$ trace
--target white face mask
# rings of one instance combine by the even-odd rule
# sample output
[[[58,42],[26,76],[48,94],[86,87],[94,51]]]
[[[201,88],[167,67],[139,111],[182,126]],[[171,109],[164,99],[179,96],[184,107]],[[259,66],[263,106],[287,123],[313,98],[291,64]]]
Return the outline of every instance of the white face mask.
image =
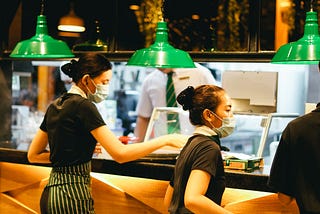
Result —
[[[88,98],[89,100],[94,102],[97,103],[101,102],[107,98],[109,94],[109,84],[95,84],[93,80],[91,78],[92,83],[95,85],[96,89],[95,93],[92,93],[90,89],[87,86],[88,92],[89,90]]]
[[[222,123],[221,127],[217,128],[215,128],[213,124],[210,122],[209,122],[212,127],[213,130],[217,133],[220,138],[226,137],[233,133],[233,130],[234,132],[236,122],[234,117],[228,117],[221,119],[218,115],[213,112],[212,112],[218,119],[222,121]]]

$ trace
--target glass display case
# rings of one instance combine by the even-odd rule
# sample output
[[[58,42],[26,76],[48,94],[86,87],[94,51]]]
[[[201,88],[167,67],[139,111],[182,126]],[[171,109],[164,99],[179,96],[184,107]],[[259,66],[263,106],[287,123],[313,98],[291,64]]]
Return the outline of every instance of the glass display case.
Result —
[[[154,108],[147,128],[145,136],[144,141],[148,141],[150,139],[161,136],[162,135],[168,134],[168,127],[173,123],[179,122],[179,130],[177,130],[177,133],[188,135],[190,135],[193,133],[194,127],[190,122],[189,119],[189,112],[177,107],[158,107]],[[169,115],[174,118],[178,118],[178,120],[166,120]]]
[[[300,115],[293,113],[270,113],[268,114],[235,114],[236,122],[236,127],[233,133],[229,136],[221,139],[221,144],[227,147],[233,152],[242,153],[256,157],[263,157],[265,165],[271,165],[273,158],[275,152],[278,144],[281,137],[282,132],[288,123]]]
[[[234,132],[227,137],[221,139],[221,145],[230,150],[230,152],[248,155],[254,157],[262,157],[265,165],[271,165],[273,158],[283,130],[289,122],[299,116],[299,114],[293,113],[287,113],[251,114],[243,114],[235,113],[236,125]],[[188,111],[184,111],[180,108],[172,107],[163,107],[159,108],[154,108],[149,125],[146,132],[145,141],[161,135],[168,134],[167,127],[172,121],[166,120],[168,114],[175,114],[179,116],[180,126],[180,131],[179,133],[187,135],[192,135],[194,127],[188,120]],[[153,154],[163,154],[165,155],[170,153],[170,158],[174,152],[174,151],[169,151],[159,150]],[[179,150],[175,151],[178,155]]]

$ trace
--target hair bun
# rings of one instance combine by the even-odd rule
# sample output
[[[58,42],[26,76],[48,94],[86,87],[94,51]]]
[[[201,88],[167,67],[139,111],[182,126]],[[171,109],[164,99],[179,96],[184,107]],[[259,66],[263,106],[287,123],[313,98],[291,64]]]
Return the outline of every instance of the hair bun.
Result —
[[[192,101],[195,91],[193,86],[189,86],[181,92],[178,96],[177,98],[177,102],[182,105],[184,111],[185,110],[189,110],[193,107],[193,103]]]
[[[61,70],[67,75],[70,77],[73,77],[73,73],[75,72],[75,69],[77,62],[76,60],[72,59],[70,62],[65,64],[61,66]]]

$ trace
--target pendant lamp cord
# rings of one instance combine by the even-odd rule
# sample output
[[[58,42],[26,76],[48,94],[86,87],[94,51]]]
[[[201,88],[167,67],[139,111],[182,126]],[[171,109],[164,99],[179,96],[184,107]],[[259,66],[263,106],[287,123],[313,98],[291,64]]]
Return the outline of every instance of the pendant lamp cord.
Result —
[[[41,0],[40,11],[40,15],[44,15],[44,4],[45,4],[44,0]]]
[[[161,12],[162,14],[162,20],[160,21],[166,21],[165,14],[164,10],[165,0],[162,0]]]
[[[313,12],[313,0],[310,0],[310,11]]]

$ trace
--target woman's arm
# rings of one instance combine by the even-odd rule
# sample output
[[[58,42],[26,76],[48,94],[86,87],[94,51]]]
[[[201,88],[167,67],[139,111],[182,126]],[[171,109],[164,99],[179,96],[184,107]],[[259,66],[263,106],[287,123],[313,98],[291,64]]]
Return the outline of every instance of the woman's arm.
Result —
[[[164,146],[170,146],[180,148],[187,142],[188,136],[183,135],[179,134],[174,134],[166,135],[150,140],[146,142],[130,144],[126,145],[122,144],[110,129],[106,126],[102,126],[91,131],[91,133],[95,138],[111,156],[116,162],[122,163],[138,159],[145,156],[158,149]]]
[[[164,205],[166,209],[167,210],[168,210],[172,199],[173,191],[174,190],[172,186],[171,186],[169,182],[165,195],[164,200]]]
[[[222,214],[231,213],[205,196],[210,180],[211,176],[210,174],[202,170],[192,170],[188,180],[185,192],[184,200],[186,208],[195,213],[220,213]]]
[[[27,157],[29,162],[34,163],[51,163],[49,158],[50,154],[51,153],[47,150],[46,149],[48,142],[48,137],[47,133],[39,129],[36,134],[31,143],[28,150]]]

